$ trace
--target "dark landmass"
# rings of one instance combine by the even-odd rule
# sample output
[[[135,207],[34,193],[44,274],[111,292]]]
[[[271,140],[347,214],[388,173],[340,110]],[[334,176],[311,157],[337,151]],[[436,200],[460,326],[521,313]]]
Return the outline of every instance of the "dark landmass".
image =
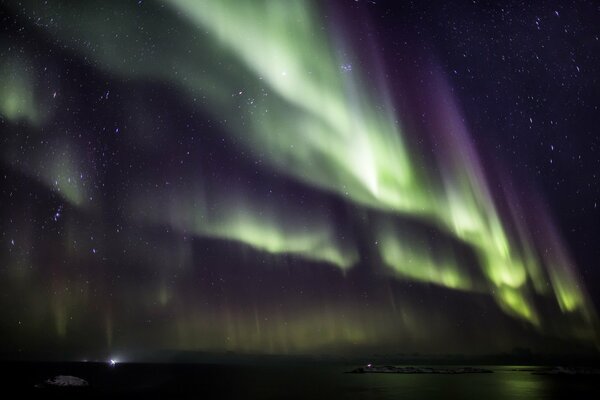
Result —
[[[493,371],[488,369],[469,367],[447,368],[421,367],[407,366],[409,367],[385,366],[379,366],[367,365],[367,366],[356,368],[348,373],[381,373],[404,374],[457,374],[480,373],[492,373]]]

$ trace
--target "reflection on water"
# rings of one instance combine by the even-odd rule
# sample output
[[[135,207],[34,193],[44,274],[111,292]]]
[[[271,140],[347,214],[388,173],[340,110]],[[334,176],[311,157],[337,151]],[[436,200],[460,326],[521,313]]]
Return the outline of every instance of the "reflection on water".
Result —
[[[495,386],[493,393],[493,398],[533,399],[545,398],[548,397],[548,380],[546,376],[535,375],[530,372],[513,371],[516,367],[511,368],[497,368],[495,371],[495,378],[494,382]]]
[[[432,375],[428,374],[368,374],[361,376],[350,376],[351,379],[347,379],[347,374],[340,382],[342,387],[348,390],[348,394],[355,392],[370,392],[378,398],[384,399],[388,398],[419,399],[446,399],[450,398],[471,399],[533,399],[548,398],[548,390],[547,377],[524,372],[512,371],[510,367],[485,367],[494,370],[492,374]]]
[[[344,367],[302,372],[297,371],[296,382],[279,382],[274,385],[272,379],[270,384],[265,380],[257,385],[265,390],[260,394],[275,397],[284,394],[286,388],[297,388],[286,395],[297,398],[361,398],[384,399],[483,399],[491,400],[499,399],[558,399],[567,396],[571,398],[598,398],[600,391],[594,384],[594,379],[589,377],[560,377],[531,374],[531,371],[519,371],[515,369],[524,367],[496,367],[484,366],[495,371],[491,374],[471,374],[451,375],[429,374],[344,374]]]

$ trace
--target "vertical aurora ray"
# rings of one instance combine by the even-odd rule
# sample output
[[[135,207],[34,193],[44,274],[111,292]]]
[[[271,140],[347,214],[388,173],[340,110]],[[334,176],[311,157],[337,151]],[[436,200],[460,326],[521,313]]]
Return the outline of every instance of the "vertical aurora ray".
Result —
[[[34,79],[31,72],[27,67],[27,63],[23,62],[20,58],[3,56],[3,60],[0,63],[0,117],[14,122],[23,121],[35,125],[42,122],[42,118],[37,107],[34,88]]]
[[[556,227],[548,218],[548,211],[545,206],[538,206],[529,219],[530,225],[541,228],[540,234],[536,237],[537,247],[539,251],[538,257],[542,260],[546,268],[547,281],[552,289],[551,295],[553,294],[561,311],[577,321],[572,323],[577,327],[576,331],[577,335],[585,340],[597,340],[597,316],[584,284],[578,275],[578,271],[574,268],[575,263],[565,246]],[[536,199],[539,204],[543,204],[540,199]]]
[[[459,238],[470,245],[478,255],[479,261],[482,271],[489,281],[490,289],[500,306],[507,312],[538,325],[538,317],[527,293],[526,284],[529,278],[524,263],[535,263],[536,260],[524,260],[522,255],[509,236],[506,223],[514,223],[516,221],[502,220],[492,195],[480,160],[468,138],[468,131],[446,83],[438,71],[432,82],[432,107],[437,111],[432,128],[439,132],[438,138],[442,141],[444,150],[438,157],[439,168],[442,173],[442,183],[445,195],[439,205],[437,212],[438,217],[449,230]]]

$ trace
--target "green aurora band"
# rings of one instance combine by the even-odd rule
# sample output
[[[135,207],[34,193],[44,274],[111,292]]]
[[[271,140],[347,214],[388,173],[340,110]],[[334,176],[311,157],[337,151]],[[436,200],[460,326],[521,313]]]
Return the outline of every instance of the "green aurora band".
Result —
[[[212,114],[233,142],[268,166],[300,182],[335,194],[352,204],[394,216],[408,216],[436,228],[469,247],[477,260],[480,276],[474,280],[450,245],[440,247],[437,257],[417,241],[405,240],[411,233],[401,232],[390,224],[370,223],[383,263],[397,278],[434,284],[455,290],[490,294],[505,312],[541,328],[541,317],[532,300],[535,295],[554,296],[563,313],[580,315],[588,329],[585,337],[596,341],[596,315],[559,239],[554,240],[553,254],[543,253],[532,239],[533,235],[519,218],[502,216],[490,192],[482,168],[467,139],[467,131],[442,79],[437,83],[441,89],[439,134],[448,140],[437,166],[425,163],[409,133],[402,129],[386,88],[372,86],[355,63],[351,73],[342,73],[340,64],[352,61],[352,57],[335,50],[334,42],[341,40],[325,30],[316,5],[310,1],[228,0],[211,1],[177,0],[144,4],[148,10],[168,16],[135,20],[128,17],[136,14],[135,2],[107,1],[103,9],[89,8],[82,2],[59,2],[62,7],[47,7],[37,1],[25,1],[25,15],[45,21],[46,30],[96,66],[126,79],[162,81],[186,93],[191,104]],[[237,241],[272,254],[290,253],[311,260],[324,261],[345,270],[360,262],[357,250],[336,240],[335,230],[326,215],[297,210],[291,213],[253,197],[253,193],[219,194],[210,200],[202,190],[180,190],[178,197],[157,190],[154,196],[132,199],[130,208],[140,210],[135,215],[144,223],[164,225],[200,236]],[[23,119],[33,124],[41,123],[31,98],[31,83],[25,74],[5,87],[0,102],[0,113],[11,121]],[[41,179],[52,187],[54,181],[65,200],[80,207],[85,200],[84,190],[69,180],[70,160],[79,158],[76,151],[60,160]],[[548,276],[553,289],[546,286]]]
[[[154,192],[154,196],[136,196],[132,202],[131,214],[142,220],[159,224],[165,223],[165,218],[173,228],[183,232],[191,232],[200,236],[237,241],[272,254],[286,253],[299,255],[309,260],[328,262],[343,269],[351,267],[358,261],[358,253],[351,245],[345,245],[336,238],[333,222],[326,212],[315,207],[309,215],[305,210],[286,207],[272,200],[260,199],[244,190],[230,187],[226,190],[215,186],[209,190],[198,187],[191,189],[183,187],[172,189],[167,193]]]

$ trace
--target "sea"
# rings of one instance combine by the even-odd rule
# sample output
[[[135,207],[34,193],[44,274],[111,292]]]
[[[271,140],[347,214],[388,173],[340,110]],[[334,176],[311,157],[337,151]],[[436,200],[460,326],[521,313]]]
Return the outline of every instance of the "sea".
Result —
[[[486,373],[445,375],[441,374],[354,374],[347,372],[358,366],[340,364],[264,365],[157,364],[127,363],[116,364],[87,362],[67,363],[53,363],[13,362],[1,364],[2,372],[0,379],[3,393],[13,395],[1,398],[59,398],[63,399],[114,398],[151,398],[172,399],[179,398],[212,399],[442,399],[504,400],[509,399],[600,399],[600,384],[598,375],[571,376],[536,374],[545,369],[535,366],[479,366],[494,371]],[[77,377],[85,380],[89,386],[56,388],[43,383],[47,380],[60,375]]]

